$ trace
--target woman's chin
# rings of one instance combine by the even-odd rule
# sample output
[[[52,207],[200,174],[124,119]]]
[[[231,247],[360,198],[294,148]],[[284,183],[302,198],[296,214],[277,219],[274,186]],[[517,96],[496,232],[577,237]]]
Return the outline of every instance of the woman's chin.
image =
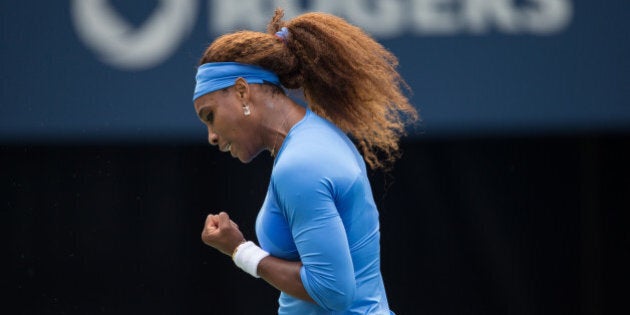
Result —
[[[253,154],[236,154],[236,156],[235,157],[239,159],[239,161],[245,164],[249,163],[261,153],[263,151],[260,151]]]
[[[256,155],[246,154],[234,154],[233,157],[238,158],[240,162],[245,164],[249,163],[253,160]]]

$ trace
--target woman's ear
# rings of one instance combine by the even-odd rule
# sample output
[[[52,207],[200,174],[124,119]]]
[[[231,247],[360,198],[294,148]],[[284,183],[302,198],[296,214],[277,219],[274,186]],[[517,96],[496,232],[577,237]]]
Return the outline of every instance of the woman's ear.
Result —
[[[240,77],[235,80],[235,84],[234,86],[237,96],[242,103],[249,103],[250,94],[249,85],[245,79],[241,77]]]
[[[244,114],[245,116],[249,116],[251,114],[251,110],[249,105],[250,101],[249,86],[247,82],[244,78],[240,77],[236,79],[234,86],[237,98],[238,98],[242,105]]]

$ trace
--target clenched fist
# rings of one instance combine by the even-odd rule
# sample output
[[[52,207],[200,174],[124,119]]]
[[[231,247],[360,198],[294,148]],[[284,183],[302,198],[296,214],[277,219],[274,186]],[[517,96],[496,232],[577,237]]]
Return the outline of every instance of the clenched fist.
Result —
[[[211,214],[207,216],[203,230],[201,234],[202,241],[206,244],[216,249],[229,256],[231,256],[237,246],[246,241],[245,240],[242,233],[239,229],[237,224],[230,219],[227,213],[221,212],[217,215]]]

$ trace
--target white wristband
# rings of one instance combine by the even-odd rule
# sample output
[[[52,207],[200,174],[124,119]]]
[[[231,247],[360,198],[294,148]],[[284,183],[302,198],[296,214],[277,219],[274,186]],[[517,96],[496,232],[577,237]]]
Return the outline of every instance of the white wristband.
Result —
[[[265,251],[252,242],[250,240],[239,245],[235,250],[233,256],[233,260],[237,266],[251,275],[257,278],[259,278],[257,271],[257,267],[260,261],[265,257],[269,256],[269,253]]]

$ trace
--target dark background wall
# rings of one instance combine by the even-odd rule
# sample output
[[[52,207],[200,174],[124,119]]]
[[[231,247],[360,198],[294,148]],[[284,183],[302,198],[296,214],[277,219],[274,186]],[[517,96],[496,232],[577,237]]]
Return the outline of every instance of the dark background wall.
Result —
[[[277,290],[235,268],[230,260],[200,242],[201,227],[208,212],[229,211],[249,238],[254,238],[253,221],[266,191],[272,160],[266,155],[245,166],[205,144],[205,130],[194,114],[191,101],[196,63],[205,46],[221,33],[241,28],[262,30],[275,5],[285,6],[288,18],[304,11],[320,10],[335,13],[366,29],[400,58],[400,70],[415,94],[409,96],[424,118],[401,143],[405,154],[390,174],[370,173],[381,216],[383,270],[391,306],[399,314],[617,314],[626,311],[630,237],[625,213],[630,209],[630,93],[628,0],[395,0],[301,1],[163,0],[159,1],[83,0],[31,2],[0,0],[0,218],[2,234],[1,314],[273,314],[276,309]]]
[[[462,139],[404,142],[405,155],[391,174],[373,173],[371,179],[381,213],[383,270],[391,305],[398,314],[617,314],[620,306],[625,307],[628,252],[627,221],[621,220],[630,206],[630,171],[627,152],[628,136],[602,135],[495,139]],[[0,151],[3,179],[1,190],[3,231],[8,234],[4,260],[9,261],[3,283],[9,291],[2,298],[20,314],[272,314],[276,308],[277,291],[260,280],[255,280],[232,265],[231,259],[201,244],[200,233],[206,213],[227,210],[249,238],[254,238],[253,220],[264,195],[272,161],[266,155],[245,166],[208,146],[138,145],[133,146],[1,146]]]

